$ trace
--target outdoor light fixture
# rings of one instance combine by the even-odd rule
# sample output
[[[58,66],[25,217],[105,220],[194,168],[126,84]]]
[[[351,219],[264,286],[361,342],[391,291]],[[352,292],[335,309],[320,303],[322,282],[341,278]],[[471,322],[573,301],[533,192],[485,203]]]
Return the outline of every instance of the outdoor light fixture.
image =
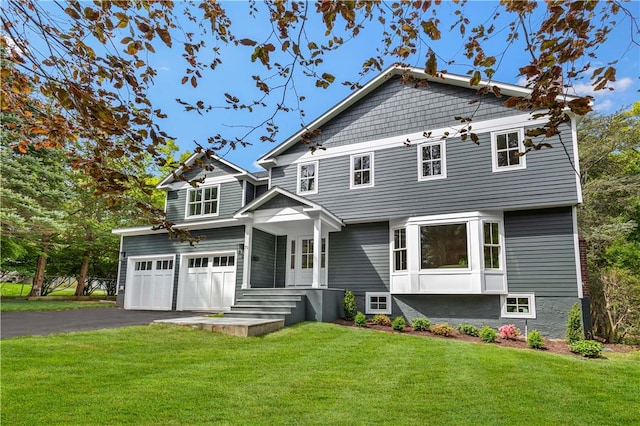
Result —
[[[126,252],[122,251],[121,253],[120,251],[120,259],[121,261],[125,261],[126,259]]]

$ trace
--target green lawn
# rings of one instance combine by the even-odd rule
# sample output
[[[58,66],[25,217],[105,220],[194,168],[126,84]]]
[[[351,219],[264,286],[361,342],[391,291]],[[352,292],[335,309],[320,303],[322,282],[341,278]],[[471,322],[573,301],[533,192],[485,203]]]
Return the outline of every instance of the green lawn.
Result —
[[[7,297],[26,297],[29,295],[32,285],[28,284],[0,283],[0,296]],[[61,287],[59,290],[54,291],[51,295],[60,296],[73,296],[75,293],[75,286],[64,288]],[[96,296],[100,295],[104,295],[107,293],[102,289],[98,289],[92,294]]]
[[[0,301],[0,311],[5,312],[28,311],[61,310],[83,309],[115,307],[115,304],[109,302],[91,301],[70,301],[54,300],[55,296],[51,296],[51,300],[36,300],[14,299],[6,299]]]
[[[198,424],[311,424],[334,425],[367,424],[435,425],[500,424],[578,425],[591,424],[640,424],[640,352],[595,360],[448,340],[396,335],[319,323],[305,323],[259,338],[238,338],[193,329],[159,325],[2,340],[1,423],[9,425],[67,424],[116,424],[191,425]]]

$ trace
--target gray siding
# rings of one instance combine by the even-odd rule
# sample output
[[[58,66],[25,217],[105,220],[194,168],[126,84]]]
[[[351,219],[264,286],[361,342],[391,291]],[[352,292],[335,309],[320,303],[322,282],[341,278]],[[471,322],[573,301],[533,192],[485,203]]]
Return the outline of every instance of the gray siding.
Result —
[[[459,124],[453,117],[458,116],[468,117],[473,115],[475,121],[491,119],[521,114],[521,111],[507,108],[502,105],[504,99],[499,99],[492,95],[482,97],[482,102],[469,105],[469,101],[479,98],[475,90],[432,82],[425,88],[416,88],[411,84],[401,84],[399,77],[394,77],[364,97],[357,103],[322,127],[322,135],[313,141],[331,147],[383,138],[450,126]],[[297,144],[285,152],[285,154],[306,151],[309,147],[304,144]]]
[[[275,287],[285,287],[286,273],[286,265],[287,243],[287,235],[281,236],[276,236],[276,259],[275,282]]]
[[[214,219],[220,219],[231,218],[235,212],[242,207],[242,181],[226,182],[220,184],[219,199],[219,212],[218,216],[207,218],[207,220]],[[185,221],[186,203],[186,199],[188,190],[187,188],[176,191],[168,191],[166,212],[167,214],[167,220],[174,222],[181,222]],[[186,221],[200,221],[204,218],[195,217],[195,218],[186,219]]]
[[[223,176],[229,175],[233,175],[239,173],[238,171],[214,159],[208,159],[210,160],[205,160],[205,164],[212,170],[206,170],[207,167],[198,167],[194,162],[194,169],[188,172],[184,172],[184,177],[190,180],[196,179],[200,179]]]
[[[518,209],[536,206],[568,205],[577,203],[576,179],[573,169],[557,138],[549,138],[555,148],[527,153],[527,169],[492,173],[491,146],[490,133],[480,134],[480,146],[457,139],[449,139],[446,143],[447,178],[429,181],[418,181],[418,146],[400,146],[374,152],[374,188],[350,189],[350,155],[319,160],[318,194],[304,196],[322,205],[345,221],[451,213],[465,211]],[[272,169],[272,183],[295,193],[297,173],[296,165],[285,166]],[[566,150],[573,156],[572,147],[569,143]]]
[[[388,222],[348,225],[340,232],[329,233],[329,246],[328,279],[329,287],[334,288],[351,289],[355,294],[364,295],[364,291],[389,291],[389,227]]]
[[[202,236],[202,240],[193,246],[188,243],[169,239],[168,235],[159,230],[157,234],[123,237],[122,249],[128,257],[135,256],[148,256],[170,254],[177,254],[175,264],[173,304],[173,310],[177,299],[177,288],[180,269],[180,254],[216,251],[236,251],[239,244],[244,242],[244,226],[208,230],[194,231],[193,236]],[[236,290],[241,288],[243,276],[243,257],[236,256]],[[126,285],[127,267],[127,261],[121,263],[119,286]],[[124,294],[119,290],[120,297]]]
[[[504,216],[505,226],[505,248],[506,252],[508,292],[535,292],[536,296],[556,296],[577,297],[577,277],[573,230],[573,221],[571,208],[550,209],[510,212],[505,212]]]
[[[283,195],[276,195],[275,197],[268,201],[260,207],[261,210],[270,209],[274,209],[290,207],[296,207],[302,205],[301,203],[297,201]]]
[[[268,188],[268,184],[260,184],[262,185],[257,185],[255,188],[255,198],[257,198],[259,197],[268,191],[269,187]]]
[[[253,233],[252,255],[250,282],[251,288],[270,288],[274,287],[275,262],[276,246],[276,237],[270,234],[254,228]]]
[[[246,184],[246,190],[244,204],[245,205],[249,203],[254,199],[255,199],[255,186],[251,183],[247,181]]]

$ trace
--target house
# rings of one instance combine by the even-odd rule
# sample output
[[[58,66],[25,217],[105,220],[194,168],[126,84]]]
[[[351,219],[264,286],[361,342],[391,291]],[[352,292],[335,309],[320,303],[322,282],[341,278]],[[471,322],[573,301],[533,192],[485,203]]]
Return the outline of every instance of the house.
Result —
[[[331,321],[339,317],[345,288],[354,291],[361,312],[412,318],[422,316],[441,322],[496,326],[509,323],[538,329],[547,336],[563,337],[568,309],[583,298],[575,207],[581,202],[575,118],[561,128],[561,135],[546,139],[555,147],[522,155],[524,131],[544,123],[529,112],[504,107],[502,99],[479,95],[465,77],[448,74],[438,79],[426,76],[421,70],[392,67],[312,122],[308,128],[293,135],[257,160],[268,172],[251,173],[219,157],[209,159],[210,167],[184,172],[187,178],[204,178],[197,189],[170,174],[157,187],[166,191],[166,215],[171,222],[205,238],[194,246],[169,239],[164,232],[145,227],[114,230],[121,238],[118,303],[128,309],[225,310],[229,316],[286,317],[288,323],[304,320]],[[473,130],[479,137],[479,145],[460,139],[461,124],[454,116],[473,116]],[[494,82],[505,95],[527,95],[527,88]],[[303,141],[305,131],[321,129],[313,141],[324,148],[312,152]],[[428,86],[401,83],[403,71],[429,82]],[[201,154],[195,154],[187,163],[192,164]]]

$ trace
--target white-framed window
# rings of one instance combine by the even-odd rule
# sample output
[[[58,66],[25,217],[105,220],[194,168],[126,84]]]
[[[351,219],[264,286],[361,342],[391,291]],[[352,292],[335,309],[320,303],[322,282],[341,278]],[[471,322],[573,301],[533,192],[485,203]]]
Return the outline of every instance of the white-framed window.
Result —
[[[508,294],[505,296],[501,296],[502,307],[501,312],[501,316],[505,318],[530,318],[528,319],[536,318],[535,295],[530,293],[524,294]]]
[[[467,222],[459,223],[428,225],[420,226],[421,269],[457,269],[461,268],[465,269],[469,269],[469,256],[468,231]]]
[[[189,218],[194,217],[217,216],[219,211],[220,185],[209,186],[189,189],[187,195],[186,217]]]
[[[483,222],[483,247],[484,269],[501,269],[501,250],[499,226],[499,222]]]
[[[492,147],[492,166],[494,172],[501,171],[522,169],[526,168],[526,156],[522,155],[525,151],[524,144],[524,129],[517,129],[491,133]]]
[[[391,314],[392,312],[391,296],[390,293],[382,292],[365,292],[365,304],[366,302],[365,313],[368,314]]]
[[[418,180],[422,181],[425,180],[441,179],[446,178],[446,144],[444,140],[440,141],[430,142],[422,144],[418,146]]]
[[[406,232],[406,228],[401,228],[393,230],[393,271],[407,271],[407,253]]]
[[[313,269],[314,240],[312,239],[301,239],[301,269]]]
[[[297,192],[299,195],[306,194],[316,194],[318,191],[318,169],[319,165],[317,160],[312,162],[298,164],[297,175]]]
[[[350,158],[351,163],[350,176],[350,188],[352,189],[359,188],[374,187],[374,153],[366,153],[364,154],[353,154]]]

